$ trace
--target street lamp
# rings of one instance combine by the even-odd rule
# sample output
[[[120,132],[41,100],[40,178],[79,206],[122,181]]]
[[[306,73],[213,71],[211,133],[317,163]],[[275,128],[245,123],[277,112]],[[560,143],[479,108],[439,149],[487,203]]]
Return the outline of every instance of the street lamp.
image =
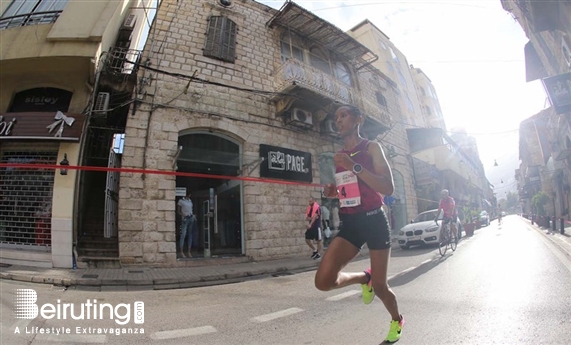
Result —
[[[59,164],[62,166],[69,166],[69,161],[67,159],[67,153],[64,153],[64,158]],[[60,169],[60,175],[67,175],[68,171],[69,170],[65,168],[61,168],[63,169]]]

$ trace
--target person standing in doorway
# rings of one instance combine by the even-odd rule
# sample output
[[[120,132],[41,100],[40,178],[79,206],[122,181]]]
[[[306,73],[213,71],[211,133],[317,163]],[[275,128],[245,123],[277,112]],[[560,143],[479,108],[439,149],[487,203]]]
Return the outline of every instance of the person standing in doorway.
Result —
[[[335,114],[335,119],[339,134],[343,140],[345,146],[334,157],[334,163],[336,167],[335,184],[327,184],[324,191],[326,198],[339,198],[342,227],[329,246],[315,275],[315,286],[323,292],[356,284],[361,284],[363,303],[370,304],[377,295],[391,316],[390,328],[385,342],[395,342],[400,339],[405,320],[399,312],[396,297],[388,285],[387,274],[392,242],[388,221],[383,208],[383,195],[391,195],[395,189],[391,169],[379,143],[362,138],[359,133],[364,118],[358,108],[348,105],[343,105],[338,108]],[[369,248],[370,268],[363,272],[346,273],[341,271],[359,252],[365,242]]]
[[[307,230],[306,228],[305,237],[307,245],[312,249],[313,253],[311,258],[316,260],[321,258],[322,246],[321,221],[321,210],[319,205],[316,201],[312,196],[309,200],[309,204],[306,210],[306,221],[308,221]],[[313,241],[317,242],[315,247]]]
[[[187,195],[179,200],[177,206],[177,212],[181,219],[181,230],[179,242],[178,247],[178,251],[184,254],[187,258],[191,258],[192,234],[195,221],[196,220],[193,211],[193,204],[190,198],[192,193],[188,192]],[[185,238],[187,243],[187,251],[184,250]]]

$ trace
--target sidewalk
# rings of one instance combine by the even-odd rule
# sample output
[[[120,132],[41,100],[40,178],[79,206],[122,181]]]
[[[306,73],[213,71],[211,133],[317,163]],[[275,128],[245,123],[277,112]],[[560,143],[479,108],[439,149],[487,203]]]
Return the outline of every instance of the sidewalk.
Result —
[[[245,280],[268,277],[272,275],[288,275],[317,269],[319,262],[311,259],[307,254],[302,257],[292,257],[283,259],[218,265],[175,268],[155,268],[135,266],[117,269],[96,268],[76,269],[66,269],[44,268],[0,264],[0,279],[25,282],[49,284],[90,291],[131,291],[172,289],[198,287],[240,282]],[[368,250],[364,249],[355,259],[355,261],[368,258]]]
[[[561,234],[559,227],[559,224],[557,224],[558,230],[554,232],[550,229],[537,225],[535,222],[532,226],[536,229],[547,238],[554,244],[571,260],[571,224],[567,224],[565,228],[565,234]],[[523,217],[520,219],[526,220],[531,226],[531,221]]]
[[[176,268],[162,268],[132,267],[116,269],[93,268],[81,269],[51,269],[21,266],[8,266],[4,264],[0,266],[0,279],[37,283],[51,284],[93,291],[131,291],[187,288],[231,283],[274,274],[284,274],[288,272],[300,272],[318,268],[318,262],[307,257],[220,265]]]

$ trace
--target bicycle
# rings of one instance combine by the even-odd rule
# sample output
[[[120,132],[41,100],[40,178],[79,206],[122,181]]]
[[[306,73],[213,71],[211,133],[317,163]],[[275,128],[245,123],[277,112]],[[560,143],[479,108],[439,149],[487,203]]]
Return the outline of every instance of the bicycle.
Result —
[[[451,250],[455,251],[457,247],[457,236],[451,232],[450,223],[444,223],[444,220],[442,220],[442,228],[440,233],[439,252],[442,257],[444,256],[449,246],[450,246]]]

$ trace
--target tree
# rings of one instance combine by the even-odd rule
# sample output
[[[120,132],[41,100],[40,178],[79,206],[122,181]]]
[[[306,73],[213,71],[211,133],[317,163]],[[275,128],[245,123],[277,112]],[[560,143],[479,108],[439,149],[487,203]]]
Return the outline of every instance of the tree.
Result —
[[[536,194],[533,197],[531,201],[537,215],[543,216],[547,215],[545,213],[544,206],[548,203],[550,199],[548,195],[545,192],[541,191]]]
[[[506,210],[511,210],[515,208],[518,204],[519,203],[519,199],[517,194],[512,192],[509,192],[507,195],[507,199],[505,207]]]

